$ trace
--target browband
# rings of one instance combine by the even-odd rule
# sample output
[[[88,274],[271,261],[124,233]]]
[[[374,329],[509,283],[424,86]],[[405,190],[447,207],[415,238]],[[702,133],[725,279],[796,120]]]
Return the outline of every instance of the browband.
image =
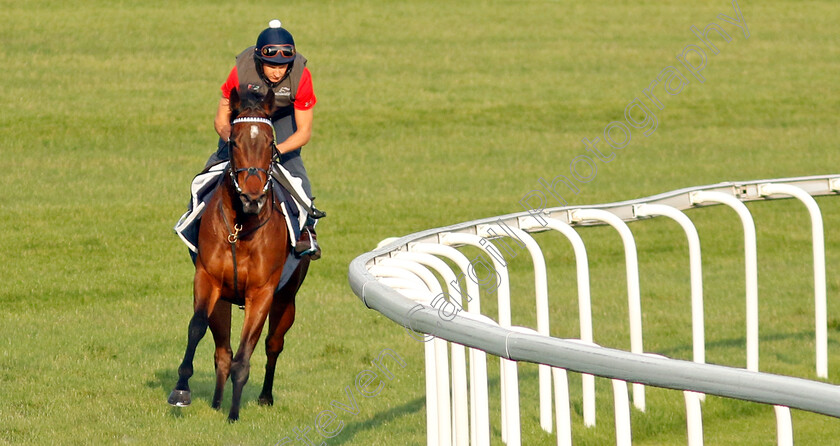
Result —
[[[266,118],[256,117],[241,117],[233,120],[231,124],[235,124],[243,122],[255,122],[264,123],[270,125],[273,129],[273,125],[272,121]]]

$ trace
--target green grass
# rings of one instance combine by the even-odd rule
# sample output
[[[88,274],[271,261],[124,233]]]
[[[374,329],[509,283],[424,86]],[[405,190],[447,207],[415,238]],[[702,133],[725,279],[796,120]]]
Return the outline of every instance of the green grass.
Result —
[[[519,199],[544,179],[567,173],[570,160],[585,152],[580,138],[597,138],[650,83],[685,45],[698,43],[688,27],[703,28],[720,13],[734,15],[730,3],[517,1],[411,2],[380,1],[298,2],[269,7],[263,2],[183,1],[0,1],[0,105],[0,248],[5,259],[0,265],[0,444],[272,444],[308,424],[386,347],[398,352],[408,363],[378,396],[358,401],[360,414],[343,416],[344,429],[329,445],[426,444],[422,349],[395,324],[365,307],[346,285],[347,263],[383,238],[478,218],[520,211]],[[222,414],[209,408],[213,385],[212,344],[208,336],[198,348],[192,407],[173,410],[164,402],[176,379],[191,310],[192,265],[171,227],[186,207],[189,180],[201,167],[217,141],[211,125],[221,86],[235,55],[275,16],[287,24],[310,63],[318,98],[313,139],[304,154],[320,206],[331,214],[319,227],[326,257],[314,264],[298,300],[298,316],[278,365],[274,408],[256,405],[265,359],[261,346],[255,355],[239,424],[225,424],[231,386]],[[840,14],[833,1],[740,2],[751,37],[716,19],[734,38],[707,60],[704,85],[693,81],[679,95],[664,97],[657,131],[647,139],[639,135],[570,200],[578,204],[612,202],[713,182],[834,173],[840,163],[836,75],[840,66],[840,41],[835,30]],[[810,238],[805,211],[797,202],[750,203],[758,228],[762,370],[814,379]],[[639,247],[646,350],[684,359],[691,356],[688,308],[688,271],[684,236],[672,221],[633,223]],[[743,240],[736,216],[725,208],[690,211],[702,238],[709,362],[744,366]],[[591,261],[596,342],[628,349],[623,255],[617,235],[608,228],[581,229]],[[707,444],[766,444],[774,441],[772,408],[710,397],[703,407]],[[539,234],[551,272],[552,335],[573,336],[578,332],[573,253],[559,235]],[[679,392],[648,389],[648,413],[632,412],[634,444],[685,444],[684,406]],[[825,219],[828,266],[830,382],[838,383],[840,318],[835,305],[840,283],[832,267],[840,260],[840,201],[820,197]],[[598,380],[598,426],[588,430],[581,424],[580,377],[571,373],[574,444],[614,444],[609,381]],[[554,438],[538,431],[535,365],[522,364],[524,444],[553,444]],[[832,444],[840,431],[835,419],[794,411],[794,434],[798,444]],[[531,268],[524,257],[513,260],[514,323],[534,326]],[[498,445],[498,367],[490,367],[494,443]]]

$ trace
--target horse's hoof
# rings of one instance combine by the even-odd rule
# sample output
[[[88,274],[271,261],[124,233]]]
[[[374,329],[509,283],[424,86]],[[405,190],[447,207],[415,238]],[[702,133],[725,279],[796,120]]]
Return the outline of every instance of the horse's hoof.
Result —
[[[191,404],[190,390],[180,390],[174,389],[171,393],[168,398],[168,403],[173,406],[180,407],[185,407]]]
[[[273,406],[273,397],[271,396],[260,396],[258,400],[258,404],[264,406]]]
[[[233,423],[237,422],[239,418],[238,414],[236,415],[231,414],[227,419],[227,422],[232,424]]]

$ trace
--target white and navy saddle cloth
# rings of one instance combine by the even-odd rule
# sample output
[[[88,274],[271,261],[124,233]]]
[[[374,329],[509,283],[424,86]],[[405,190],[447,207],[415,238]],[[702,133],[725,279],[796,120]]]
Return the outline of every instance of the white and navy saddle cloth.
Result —
[[[198,231],[201,217],[214,193],[221,183],[229,162],[225,161],[210,167],[195,177],[191,185],[191,198],[189,209],[180,218],[173,229],[193,254],[197,252]],[[273,194],[275,202],[281,210],[286,220],[289,236],[289,242],[293,248],[307,219],[307,213],[292,197],[287,190],[271,178]],[[286,169],[279,165],[275,164],[276,168],[285,175],[291,185],[300,187],[301,180],[292,176]]]

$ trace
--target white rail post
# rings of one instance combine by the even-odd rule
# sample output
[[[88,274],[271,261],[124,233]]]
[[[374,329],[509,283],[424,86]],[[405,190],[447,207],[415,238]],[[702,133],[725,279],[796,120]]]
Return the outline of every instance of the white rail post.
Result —
[[[559,404],[556,408],[557,440],[557,446],[572,445],[571,418],[570,399],[567,373],[565,369],[553,367],[551,369],[554,381],[555,401],[566,401],[565,405]]]
[[[801,188],[786,184],[770,184],[760,184],[757,189],[762,196],[767,196],[776,194],[793,196],[804,204],[809,212],[812,226],[812,236],[814,271],[816,359],[816,372],[818,377],[828,378],[827,329],[826,283],[825,260],[825,250],[823,222],[819,206],[811,195]]]
[[[603,222],[608,224],[618,231],[622,239],[625,251],[626,270],[628,295],[631,352],[641,354],[643,353],[642,320],[637,253],[635,242],[632,234],[627,224],[614,214],[607,211],[596,209],[577,209],[570,212],[570,221],[577,222],[585,220],[594,220]],[[634,404],[640,411],[645,411],[645,392],[643,384],[632,383]]]
[[[571,242],[576,260],[576,271],[577,275],[580,330],[580,339],[585,342],[593,343],[593,332],[591,310],[591,303],[590,282],[587,253],[582,239],[572,226],[560,220],[549,218],[544,218],[545,225],[533,217],[526,217],[520,221],[520,228],[527,230],[547,227],[561,233]],[[585,427],[596,426],[595,382],[594,375],[588,374],[582,374],[583,417]]]
[[[632,446],[632,433],[630,419],[630,408],[628,396],[627,382],[616,379],[611,379],[614,396],[616,446]]]
[[[484,389],[484,393],[483,397],[479,394],[476,400],[479,407],[470,413],[477,413],[480,418],[474,425],[480,428],[480,432],[471,432],[471,444],[481,446],[490,446],[489,409],[487,390],[486,353],[480,350],[475,350],[482,353],[481,362],[478,362],[482,368],[476,371],[478,376],[482,377],[483,381],[470,385],[470,390],[474,387],[483,385]],[[460,315],[464,318],[499,327],[498,323],[494,320],[481,314],[465,312]]]
[[[440,429],[439,406],[444,405],[438,401],[438,387],[436,350],[434,342],[424,342],[426,400],[427,446],[434,446],[439,444],[442,434]],[[423,287],[423,283],[418,276],[403,268],[375,265],[369,269],[370,273],[377,277],[393,278],[391,280],[398,280],[407,287],[413,290],[417,290]],[[413,296],[408,296],[413,300],[429,305],[432,299],[431,290],[425,289],[429,293],[418,299]],[[390,286],[387,281],[381,280]]]
[[[494,238],[507,236],[511,238],[518,238],[526,247],[532,258],[534,268],[536,307],[537,332],[542,335],[550,337],[547,275],[544,257],[538,243],[528,234],[520,229],[508,226],[501,227],[504,223],[500,221],[500,224],[490,225],[478,225],[477,230],[478,235],[485,238]],[[551,367],[541,364],[538,366],[539,380],[540,421],[542,429],[548,433],[552,433]],[[570,401],[556,401],[557,406],[565,403],[567,407]]]
[[[759,345],[758,288],[756,234],[754,221],[748,209],[738,198],[722,192],[710,191],[698,191],[690,194],[690,200],[693,205],[704,203],[720,203],[728,206],[735,210],[741,219],[744,232],[745,244],[746,321],[747,370],[754,371],[759,371]]]
[[[490,445],[489,407],[486,361],[486,353],[481,350],[470,348],[470,383],[469,387],[470,399],[470,440],[472,445]],[[453,247],[434,243],[414,243],[409,245],[409,251],[426,253],[444,257],[452,261],[458,266],[462,273],[461,277],[468,277],[469,273],[470,262],[465,255]],[[481,315],[479,284],[473,280],[466,280],[467,313]]]
[[[556,440],[558,446],[572,446],[571,417],[570,403],[568,382],[566,370],[561,368],[554,367],[550,367],[554,381],[555,394],[555,398],[558,404],[556,414],[557,429]],[[550,337],[528,327],[516,326],[512,326],[511,331],[541,336]]]
[[[689,391],[683,391],[686,407],[687,437],[689,446],[700,446],[704,445],[703,432],[701,399],[705,394]]]
[[[703,446],[703,430],[701,404],[701,399],[705,394],[689,391],[683,391],[686,407],[686,418],[688,442],[689,446]],[[665,359],[670,359],[665,356],[657,354],[646,353],[647,356]]]
[[[469,419],[467,397],[466,351],[463,345],[451,343],[452,416],[451,421],[452,426],[453,444],[460,446],[469,444]],[[463,308],[460,289],[456,291],[455,287],[458,283],[455,275],[446,263],[433,255],[414,252],[398,252],[394,259],[412,261],[433,269],[440,274],[446,284],[449,297],[457,303],[458,307],[453,306],[452,319]],[[438,309],[439,315],[444,319],[451,320],[444,307],[448,303],[444,301]],[[437,306],[433,300],[433,308]]]
[[[704,318],[702,270],[701,252],[699,236],[696,228],[691,221],[682,211],[667,205],[649,204],[634,205],[634,213],[638,216],[663,216],[673,219],[681,226],[688,239],[691,294],[693,354],[693,361],[699,363],[705,363]]]
[[[434,345],[437,399],[438,429],[438,445],[450,445],[452,441],[452,422],[450,401],[449,366],[447,347],[447,341],[436,337],[430,342]],[[420,277],[434,296],[430,304],[434,303],[434,299],[443,294],[440,284],[435,276],[425,267],[415,262],[392,258],[382,260],[381,265],[387,267],[402,268]]]
[[[774,407],[777,423],[777,442],[778,446],[793,446],[793,433],[791,416],[789,407],[776,405]]]
[[[441,244],[450,245],[470,245],[478,248],[489,255],[494,266],[494,272],[500,277],[495,292],[498,298],[499,326],[506,328],[512,327],[511,316],[509,281],[509,277],[506,265],[502,260],[502,255],[494,245],[483,238],[476,235],[460,233],[444,233],[440,235]],[[515,362],[504,358],[500,358],[500,380],[501,400],[502,440],[510,446],[518,446],[522,443],[519,434],[520,417],[518,389],[518,373]],[[510,405],[509,401],[516,402]]]

